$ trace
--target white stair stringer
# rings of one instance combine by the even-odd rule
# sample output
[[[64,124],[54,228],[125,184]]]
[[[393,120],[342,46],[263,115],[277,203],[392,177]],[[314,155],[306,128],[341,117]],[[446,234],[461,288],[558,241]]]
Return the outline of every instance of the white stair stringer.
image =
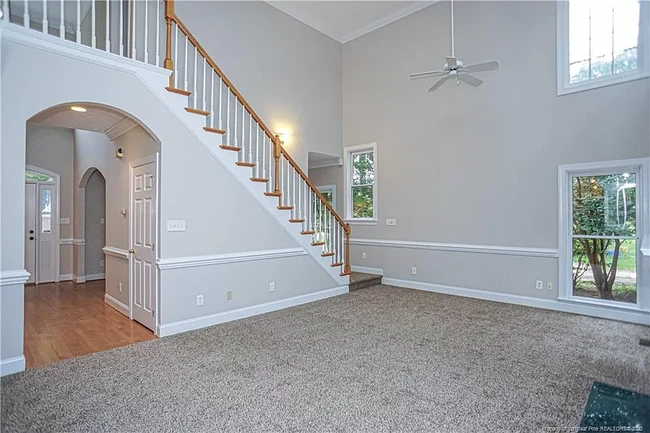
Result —
[[[331,267],[332,257],[321,257],[322,247],[311,245],[312,236],[301,234],[304,225],[290,222],[291,211],[278,209],[278,197],[263,195],[266,190],[266,183],[251,181],[252,169],[235,165],[238,158],[238,152],[221,149],[223,135],[208,132],[203,129],[207,124],[208,116],[203,116],[187,112],[185,108],[190,106],[190,97],[166,91],[165,86],[169,84],[159,76],[138,74],[143,83],[149,88],[204,146],[214,157],[242,186],[261,205],[332,278],[338,286],[349,285],[349,277],[340,275],[343,266]]]

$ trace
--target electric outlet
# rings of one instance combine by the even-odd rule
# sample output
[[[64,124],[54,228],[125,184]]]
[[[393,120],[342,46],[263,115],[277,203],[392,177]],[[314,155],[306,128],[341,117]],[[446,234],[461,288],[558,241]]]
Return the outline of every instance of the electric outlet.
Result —
[[[552,291],[553,289],[553,283],[551,282],[547,282],[547,289],[548,291]]]
[[[536,283],[536,289],[539,290],[543,290],[543,281],[541,280],[537,280]]]
[[[271,282],[269,285],[269,290],[270,292],[274,292],[275,288],[275,286],[274,282]]]
[[[100,218],[100,224],[104,224],[105,223],[105,219],[104,218]]]
[[[366,253],[364,252],[362,252],[361,257],[364,261],[366,258]]]
[[[227,291],[226,294],[226,300],[228,301],[232,300],[232,291]]]
[[[204,302],[204,300],[203,295],[197,295],[196,298],[196,305],[198,306],[202,306]]]
[[[102,260],[100,262],[100,267],[104,267],[105,266],[105,262],[106,261]]]
[[[118,289],[121,294],[123,291],[122,283],[120,282],[118,282]]]
[[[411,271],[412,275],[416,275],[417,273],[417,269],[416,267],[412,267]]]

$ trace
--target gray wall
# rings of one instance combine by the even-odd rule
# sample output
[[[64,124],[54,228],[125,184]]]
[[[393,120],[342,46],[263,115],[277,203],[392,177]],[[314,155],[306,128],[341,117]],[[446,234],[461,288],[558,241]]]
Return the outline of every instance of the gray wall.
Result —
[[[342,175],[343,171],[341,166],[330,166],[332,167],[312,168],[308,169],[308,176],[313,183],[317,186],[334,185],[336,186],[336,202],[334,205],[336,212],[343,216],[343,191],[342,186],[343,180]]]
[[[105,179],[97,169],[90,176],[85,188],[85,228],[84,232],[85,276],[96,276],[104,274],[104,256],[103,249],[105,245],[106,189]]]
[[[343,145],[378,142],[379,226],[352,226],[352,238],[408,240],[465,244],[551,248],[558,248],[557,166],[561,164],[643,157],[649,154],[650,79],[641,80],[560,97],[556,95],[556,34],[554,2],[461,2],[456,3],[456,55],[467,64],[496,60],[502,65],[499,71],[476,74],[486,81],[479,89],[447,83],[437,93],[426,92],[433,80],[408,81],[409,73],[439,69],[450,51],[449,2],[439,3],[350,42],[343,46]],[[557,283],[557,260],[354,246],[352,264],[383,268],[387,276],[442,284],[534,296],[554,297],[558,294],[535,291],[536,279]],[[397,227],[385,227],[385,218],[397,218]],[[419,264],[417,275],[411,275],[411,267]],[[364,250],[369,258],[360,260]]]
[[[32,123],[27,123],[26,152],[26,164],[39,167],[60,174],[59,218],[69,218],[72,223],[73,213],[73,175],[74,153],[74,136],[72,130],[63,128],[47,127]],[[72,273],[72,261],[73,245],[68,243],[60,246],[60,275],[68,275]],[[60,239],[69,239],[73,238],[73,224],[60,224]]]
[[[177,14],[269,127],[275,132],[287,131],[292,133],[285,146],[299,165],[306,171],[308,150],[326,154],[341,155],[341,44],[263,2],[228,2],[182,1],[175,4]]]

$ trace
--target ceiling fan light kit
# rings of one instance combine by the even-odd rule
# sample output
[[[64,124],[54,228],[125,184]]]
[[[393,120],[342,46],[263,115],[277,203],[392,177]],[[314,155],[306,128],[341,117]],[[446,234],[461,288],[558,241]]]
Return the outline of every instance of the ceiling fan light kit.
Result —
[[[479,86],[484,82],[469,73],[496,70],[499,68],[498,62],[494,61],[469,65],[465,65],[455,57],[454,22],[454,5],[453,0],[451,0],[451,56],[447,57],[442,70],[414,73],[409,76],[411,80],[423,79],[435,77],[441,77],[438,81],[431,86],[428,91],[434,91],[441,87],[446,82],[450,80],[455,80],[457,85],[463,82],[475,87]]]

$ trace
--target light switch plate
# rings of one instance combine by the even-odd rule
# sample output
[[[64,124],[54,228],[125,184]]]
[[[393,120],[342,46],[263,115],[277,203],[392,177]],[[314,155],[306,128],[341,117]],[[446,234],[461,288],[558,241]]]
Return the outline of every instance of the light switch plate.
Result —
[[[167,230],[168,232],[181,231],[185,231],[186,229],[186,221],[184,220],[168,220],[167,223]]]
[[[386,221],[386,226],[396,226],[396,219],[392,218],[387,218]]]

